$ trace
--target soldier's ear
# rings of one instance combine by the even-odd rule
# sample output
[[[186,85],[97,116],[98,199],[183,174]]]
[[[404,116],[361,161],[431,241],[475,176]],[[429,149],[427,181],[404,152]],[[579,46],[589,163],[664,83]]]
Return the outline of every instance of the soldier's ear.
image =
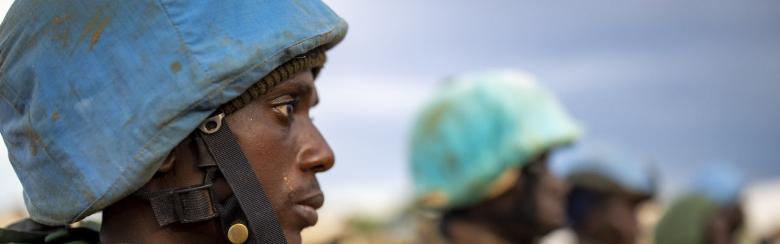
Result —
[[[175,150],[172,150],[166,157],[157,172],[160,173],[166,173],[171,171],[174,167],[174,166],[176,159],[175,154]]]

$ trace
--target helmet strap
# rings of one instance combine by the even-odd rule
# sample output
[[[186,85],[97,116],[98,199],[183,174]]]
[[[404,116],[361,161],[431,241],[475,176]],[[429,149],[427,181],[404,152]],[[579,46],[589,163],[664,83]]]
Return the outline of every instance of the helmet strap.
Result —
[[[224,118],[224,113],[219,113],[204,121],[196,132],[194,138],[198,151],[198,167],[204,170],[206,174],[201,185],[163,190],[154,192],[142,191],[137,192],[133,195],[150,201],[155,218],[160,226],[164,226],[175,223],[191,223],[205,221],[218,217],[225,235],[233,242],[262,243],[282,244],[286,242],[285,236],[279,223],[276,214],[253,169],[243,153],[237,140],[230,130]],[[220,204],[215,198],[213,181],[218,173],[222,174],[234,194]],[[237,224],[243,225],[248,224],[249,235],[234,241],[230,230]]]

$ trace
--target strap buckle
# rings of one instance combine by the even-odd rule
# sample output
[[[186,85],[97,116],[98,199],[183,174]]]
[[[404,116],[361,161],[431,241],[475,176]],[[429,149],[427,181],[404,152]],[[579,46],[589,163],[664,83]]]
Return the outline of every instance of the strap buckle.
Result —
[[[172,192],[171,197],[172,197],[174,210],[178,218],[178,222],[183,223],[190,223],[204,221],[216,217],[218,214],[214,204],[213,183],[210,183],[202,185],[188,188],[178,189]]]
[[[157,192],[138,194],[143,198],[148,199],[152,207],[154,214],[159,226],[163,226],[174,223],[190,223],[204,221],[218,216],[218,210],[214,202],[213,183],[209,183],[197,186],[181,188],[177,189]]]

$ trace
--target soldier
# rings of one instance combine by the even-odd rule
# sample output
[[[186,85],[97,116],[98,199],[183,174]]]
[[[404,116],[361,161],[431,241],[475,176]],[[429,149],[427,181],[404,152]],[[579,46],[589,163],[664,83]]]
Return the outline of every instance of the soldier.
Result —
[[[441,214],[441,231],[445,239],[453,243],[530,243],[549,232],[565,224],[564,201],[566,186],[548,170],[547,159],[555,149],[572,143],[580,135],[580,129],[564,110],[554,96],[524,73],[495,71],[462,75],[449,80],[431,103],[424,108],[413,130],[411,149],[411,164],[416,196],[420,204]]]
[[[737,235],[744,222],[744,216],[741,203],[741,193],[743,185],[742,178],[736,173],[736,169],[729,167],[725,164],[716,163],[710,165],[705,169],[701,169],[688,192],[676,199],[667,210],[656,228],[655,243],[673,244],[696,243],[717,244],[736,243],[739,239]]]
[[[578,243],[600,243],[629,244],[636,243],[640,234],[640,228],[637,218],[637,209],[643,203],[652,199],[655,191],[655,180],[652,171],[635,158],[616,153],[610,153],[603,151],[598,154],[590,155],[576,161],[574,165],[567,175],[567,181],[572,187],[568,195],[567,210],[571,228],[575,232]]]
[[[8,148],[10,160],[24,188],[24,200],[32,220],[16,224],[1,232],[2,241],[39,242],[98,241],[98,233],[65,226],[103,210],[99,241],[110,243],[242,243],[300,243],[300,230],[317,222],[317,210],[325,200],[314,175],[332,168],[334,161],[333,153],[309,117],[308,112],[319,100],[314,81],[325,61],[325,51],[337,44],[346,34],[347,24],[324,4],[316,0],[286,1],[16,1],[0,26],[0,130]]]

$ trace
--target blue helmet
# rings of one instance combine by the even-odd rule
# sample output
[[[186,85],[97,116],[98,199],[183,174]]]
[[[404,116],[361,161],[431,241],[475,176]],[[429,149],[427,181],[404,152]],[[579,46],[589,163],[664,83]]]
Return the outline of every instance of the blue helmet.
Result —
[[[700,195],[709,199],[720,205],[726,205],[738,203],[741,198],[741,193],[744,186],[744,180],[739,170],[727,163],[714,161],[708,163],[706,167],[701,169],[696,175],[691,183],[689,193]]]
[[[477,202],[501,191],[502,186],[515,177],[512,170],[522,166],[530,159],[557,146],[571,143],[580,136],[580,128],[569,116],[555,97],[527,74],[513,71],[493,71],[467,74],[448,79],[444,87],[422,111],[413,129],[410,158],[416,197],[424,206],[435,208],[448,208],[462,206]]]
[[[654,171],[645,161],[640,158],[625,152],[621,153],[613,150],[593,149],[582,149],[587,151],[583,151],[570,162],[566,173],[565,173],[567,181],[574,186],[576,186],[608,192],[617,192],[626,193],[639,196],[654,196],[656,189],[656,176]]]
[[[346,22],[319,0],[281,1],[146,1],[15,1],[0,27],[0,131],[8,148],[10,160],[24,188],[24,199],[31,217],[38,222],[53,225],[70,223],[96,212],[136,191],[151,178],[168,152],[223,104],[235,98],[283,63],[317,48],[331,48],[343,38],[347,29]]]

